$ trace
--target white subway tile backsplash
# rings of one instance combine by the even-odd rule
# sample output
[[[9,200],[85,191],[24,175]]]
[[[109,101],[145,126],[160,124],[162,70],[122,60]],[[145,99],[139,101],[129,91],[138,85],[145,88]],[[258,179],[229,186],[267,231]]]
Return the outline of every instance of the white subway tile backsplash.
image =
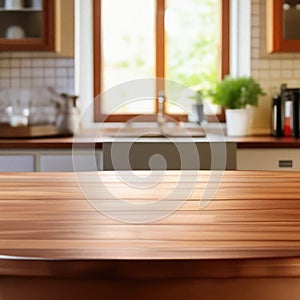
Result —
[[[73,78],[74,79],[75,74],[74,69],[75,68],[68,68],[68,78]]]
[[[260,41],[259,38],[254,38],[251,40],[252,46],[252,47],[256,47],[257,49],[260,45]]]
[[[16,51],[18,52],[8,52],[9,57],[14,58],[28,58],[32,57],[32,53],[30,52],[20,52]]]
[[[60,68],[56,68],[56,76],[59,77],[66,77],[68,76],[68,72],[67,68],[63,68],[59,67]]]
[[[21,66],[22,68],[26,67],[30,67],[31,65],[31,60],[29,59],[21,59]]]
[[[21,80],[18,78],[12,78],[10,84],[11,87],[19,87],[17,88],[21,87]]]
[[[294,68],[296,69],[300,69],[300,60],[295,60],[294,63]]]
[[[253,78],[254,77],[257,81],[258,80],[258,76],[259,72],[256,70],[252,70],[251,74]]]
[[[251,28],[252,32],[253,33],[251,33],[253,38],[259,38],[260,28],[258,27],[253,27]]]
[[[31,78],[21,78],[21,87],[24,88],[31,88],[32,86],[32,82]]]
[[[45,59],[44,62],[44,66],[47,67],[55,67],[56,63],[56,60],[54,59]]]
[[[57,78],[56,76],[56,85],[58,88],[67,87],[68,85],[68,79],[66,78]]]
[[[252,18],[251,23],[252,21],[252,26],[259,26],[260,24],[260,19],[258,15],[253,15]]]
[[[56,66],[59,67],[67,67],[72,66],[72,61],[68,59],[58,59],[60,60],[56,60]]]
[[[1,78],[9,78],[10,76],[10,68],[1,68],[0,77]]]
[[[31,56],[30,57],[35,59],[38,58],[46,59],[49,58],[56,58],[56,56],[54,52],[31,52]]]
[[[298,80],[292,79],[294,80],[290,80],[289,83],[289,87],[294,88],[299,88],[300,85],[300,81]]]
[[[0,61],[0,68],[5,68],[10,67],[10,61],[7,59],[3,59],[1,60]]]
[[[32,87],[44,87],[45,85],[44,78],[34,78],[32,81]]]
[[[44,60],[42,59],[36,59],[32,60],[32,66],[35,67],[43,67],[44,65]]]
[[[10,79],[4,78],[0,78],[0,88],[5,88],[10,86]]]
[[[44,69],[42,68],[33,68],[32,71],[32,76],[35,77],[43,77],[44,75]]]
[[[15,68],[19,68],[21,66],[21,62],[20,59],[11,59],[10,62],[10,67]]]
[[[32,69],[30,68],[22,68],[21,71],[21,77],[31,77],[32,71]]]
[[[48,87],[52,87],[56,88],[56,81],[55,77],[49,77],[45,78],[45,86]]]
[[[1,60],[3,58],[11,58],[11,52],[0,52],[0,56]]]
[[[20,77],[21,73],[21,70],[18,68],[11,68],[10,71],[11,69],[11,74],[10,72],[11,77]]]
[[[293,76],[293,71],[291,70],[282,70],[281,72],[281,76],[284,81],[288,80],[289,79],[294,79]]]
[[[254,16],[259,14],[259,4],[255,3],[252,3],[252,8],[251,6],[252,11],[252,15],[254,15]]]
[[[74,94],[75,88],[74,80],[72,79],[68,79],[68,89],[69,89],[68,93],[73,94]]]
[[[259,69],[259,65],[260,61],[257,59],[252,59],[251,64],[253,70],[255,70]]]
[[[281,63],[282,67],[282,68],[287,69],[294,69],[294,62],[291,60],[287,60]]]
[[[267,70],[263,70],[258,73],[258,77],[263,80],[266,80],[270,78],[270,72]]]
[[[57,58],[54,53],[32,52],[0,52],[0,88],[7,88],[11,87],[18,88],[43,88],[51,86],[56,90],[74,94],[74,59],[70,58]]]
[[[294,70],[294,77],[296,78],[300,78],[300,69],[296,70]],[[300,82],[299,85],[300,87]]]
[[[259,48],[252,48],[252,52],[251,50],[252,54],[251,52],[252,58],[254,58],[256,59],[260,57],[260,53]]]
[[[281,77],[281,72],[279,70],[275,70],[271,72],[270,73],[270,78],[273,79],[280,79]]]
[[[278,60],[270,60],[270,69],[280,69],[281,67],[281,62]]]
[[[261,70],[269,69],[270,65],[270,62],[267,60],[260,60],[258,63],[258,69],[263,69]]]
[[[44,70],[44,74],[45,78],[50,77],[55,77],[56,71],[56,70],[57,69],[53,68],[48,67],[50,68],[45,68]]]

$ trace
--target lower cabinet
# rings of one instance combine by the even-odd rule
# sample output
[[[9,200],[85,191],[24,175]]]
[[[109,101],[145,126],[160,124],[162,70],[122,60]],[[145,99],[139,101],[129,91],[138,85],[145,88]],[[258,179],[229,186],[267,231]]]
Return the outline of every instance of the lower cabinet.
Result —
[[[92,157],[89,155],[76,155],[76,162],[74,161],[72,155],[64,154],[66,155],[40,155],[40,170],[38,171],[45,172],[62,172],[85,171],[95,171],[97,167],[99,171],[99,160],[96,155],[96,157]],[[91,164],[94,163],[94,165]]]
[[[94,155],[89,153],[76,154],[76,158],[72,156],[72,150],[34,150],[32,151],[23,149],[25,150],[6,150],[0,152],[0,172],[54,172],[93,171],[102,169],[102,155],[101,151],[97,151]],[[73,163],[75,163],[75,169],[73,164]]]
[[[136,141],[138,142],[115,141],[113,142],[103,142],[103,169],[106,170],[236,170],[236,143],[232,142],[191,142],[161,142],[163,143],[156,142]]]
[[[237,149],[237,170],[269,170],[292,171],[300,171],[300,149],[273,149],[262,148],[258,149]]]
[[[5,155],[0,155],[0,172],[31,172],[35,171],[35,159],[34,155],[9,155],[3,154]]]

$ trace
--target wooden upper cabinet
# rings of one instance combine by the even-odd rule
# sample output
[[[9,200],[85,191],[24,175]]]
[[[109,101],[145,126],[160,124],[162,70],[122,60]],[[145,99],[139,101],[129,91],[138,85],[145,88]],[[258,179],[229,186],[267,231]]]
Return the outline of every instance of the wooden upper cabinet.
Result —
[[[39,1],[35,0],[31,0],[19,1],[21,5],[16,5],[16,1],[8,0],[4,2],[4,7],[0,8],[0,50],[5,51],[54,51],[55,49],[54,35],[55,29],[55,0],[43,0]]]
[[[56,53],[60,56],[67,57],[74,57],[74,21],[75,17],[74,0],[55,0],[55,49]]]
[[[267,46],[268,52],[272,53],[277,52],[300,52],[300,0],[266,0],[267,2]]]
[[[74,57],[74,0],[21,0],[22,7],[14,6],[8,4],[15,4],[14,0],[0,1],[0,6],[2,2],[4,6],[0,8],[0,51],[47,51],[56,52],[58,56],[69,57]]]

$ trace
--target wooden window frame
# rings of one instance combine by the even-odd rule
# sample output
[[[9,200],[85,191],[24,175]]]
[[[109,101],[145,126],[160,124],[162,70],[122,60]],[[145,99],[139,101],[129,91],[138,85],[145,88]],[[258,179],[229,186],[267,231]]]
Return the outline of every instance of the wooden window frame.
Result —
[[[106,115],[101,113],[101,105],[99,96],[102,90],[101,73],[102,66],[101,61],[101,0],[93,0],[93,33],[94,45],[93,49],[94,65],[94,122],[125,122],[131,119],[139,116],[139,121],[155,121],[157,116],[156,114],[116,114]],[[220,0],[221,4],[221,40],[220,67],[219,77],[223,78],[230,72],[229,65],[230,25],[230,0]],[[165,72],[165,40],[164,31],[159,30],[164,23],[165,9],[165,0],[156,0],[157,9],[156,20],[156,64],[156,78],[164,78]],[[220,114],[212,115],[206,115],[207,121],[212,122],[218,121],[223,122],[225,121],[225,113],[223,107]],[[171,114],[170,117],[178,121],[187,121],[188,117],[186,114]],[[162,89],[162,86],[156,86],[157,91]],[[156,101],[156,112],[158,107],[158,101]],[[158,48],[163,49],[163,51],[158,51]]]

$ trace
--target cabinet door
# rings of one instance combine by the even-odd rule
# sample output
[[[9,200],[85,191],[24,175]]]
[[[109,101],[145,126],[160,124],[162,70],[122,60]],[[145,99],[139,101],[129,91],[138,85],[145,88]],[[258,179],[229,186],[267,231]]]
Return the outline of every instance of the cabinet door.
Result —
[[[55,50],[58,55],[65,57],[74,57],[74,17],[75,11],[74,4],[74,0],[56,0],[55,5]]]
[[[40,0],[22,1],[17,5],[11,5],[12,1],[8,0],[4,2],[4,6],[0,8],[0,50],[5,51],[54,51],[54,7],[55,3],[54,0]]]
[[[300,33],[299,29],[300,23],[300,9],[298,1],[272,0],[267,0],[267,47],[269,52],[300,52]]]
[[[134,143],[130,142],[103,142],[103,170],[179,170],[232,170],[236,169],[236,143],[228,142],[226,144],[222,142],[221,143],[197,142],[193,143],[187,142],[178,142],[174,143],[170,142],[143,142],[139,141]]]
[[[73,163],[72,154],[56,155],[40,155],[40,171],[45,172],[73,172],[74,170]],[[98,167],[99,165],[99,158],[98,154],[92,161],[96,164],[91,167],[91,156],[87,154],[83,154],[81,155],[77,155],[76,158],[77,163],[76,164],[76,171],[95,171],[95,165]]]
[[[0,172],[33,172],[34,170],[34,156],[32,155],[1,155],[0,158]]]
[[[237,170],[255,170],[290,171],[300,171],[300,149],[238,149],[237,154]]]

